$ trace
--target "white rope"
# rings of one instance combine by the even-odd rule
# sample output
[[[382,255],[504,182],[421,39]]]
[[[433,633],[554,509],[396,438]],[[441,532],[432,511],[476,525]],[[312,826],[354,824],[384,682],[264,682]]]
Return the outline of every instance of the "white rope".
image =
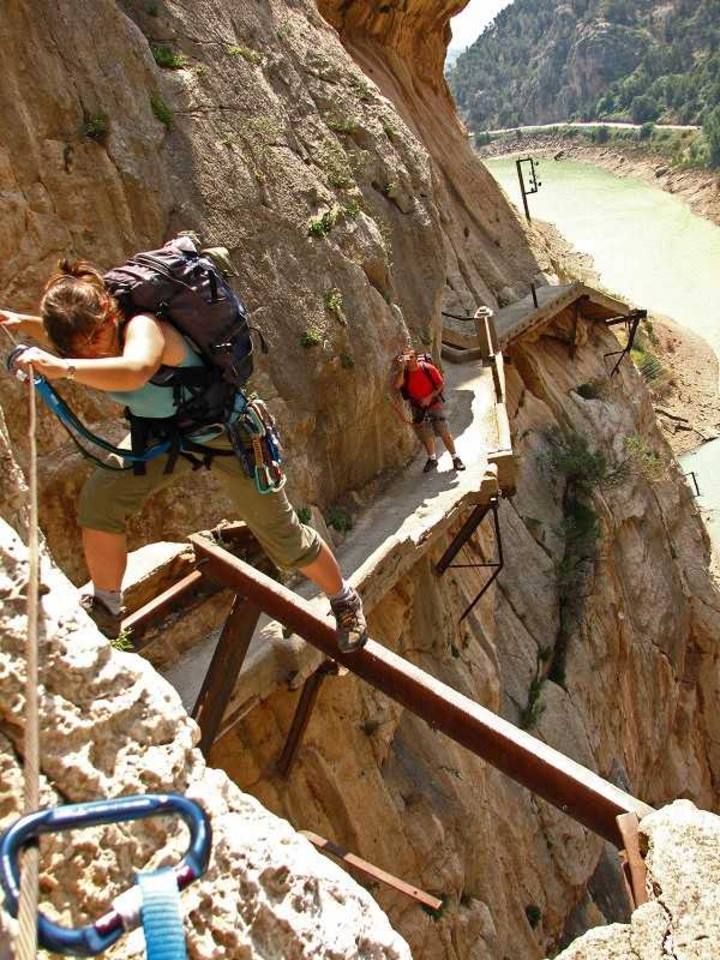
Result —
[[[36,435],[36,408],[33,370],[30,366],[27,386],[29,397],[29,422],[28,433],[30,445],[29,474],[30,515],[28,535],[27,631],[26,644],[26,705],[24,751],[24,814],[32,813],[39,808],[39,765],[38,664],[39,576],[38,516],[37,456]],[[16,949],[17,960],[34,960],[37,956],[37,928],[39,861],[39,848],[31,845],[22,857],[19,911],[19,931]]]
[[[10,340],[13,345],[16,345],[17,342],[10,332],[4,324],[0,324],[0,328]]]

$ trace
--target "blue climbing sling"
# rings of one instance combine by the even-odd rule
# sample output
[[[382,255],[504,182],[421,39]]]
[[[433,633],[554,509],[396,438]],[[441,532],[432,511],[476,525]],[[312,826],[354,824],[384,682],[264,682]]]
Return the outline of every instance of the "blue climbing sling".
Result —
[[[43,834],[165,815],[178,815],[190,829],[190,841],[186,854],[177,866],[137,875],[137,884],[114,899],[111,910],[94,922],[76,929],[65,927],[51,921],[41,913],[38,917],[38,942],[45,949],[62,955],[77,956],[93,956],[106,950],[127,931],[142,923],[144,929],[148,960],[183,960],[187,956],[178,893],[204,873],[209,860],[212,836],[209,818],[197,803],[175,793],[125,797],[63,806],[26,815],[14,822],[0,837],[0,885],[5,896],[5,906],[11,916],[17,917],[20,893],[19,855],[23,848],[33,843]]]

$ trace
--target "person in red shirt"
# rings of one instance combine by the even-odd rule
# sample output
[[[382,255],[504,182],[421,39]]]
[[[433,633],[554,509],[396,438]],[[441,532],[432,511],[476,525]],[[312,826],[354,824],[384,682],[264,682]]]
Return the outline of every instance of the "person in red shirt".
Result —
[[[405,399],[409,401],[413,416],[413,426],[427,453],[427,459],[424,469],[426,473],[436,469],[438,464],[435,437],[440,437],[452,458],[454,470],[464,470],[465,466],[456,451],[453,437],[449,429],[443,394],[444,381],[442,375],[436,366],[424,356],[419,357],[415,350],[410,349],[396,358],[396,368],[393,379],[393,386],[400,391]]]

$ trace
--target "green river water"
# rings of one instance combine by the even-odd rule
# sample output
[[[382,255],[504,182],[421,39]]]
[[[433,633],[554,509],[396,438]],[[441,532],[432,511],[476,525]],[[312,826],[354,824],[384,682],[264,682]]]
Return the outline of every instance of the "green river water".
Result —
[[[619,178],[590,163],[545,158],[538,169],[539,193],[528,198],[531,216],[554,223],[574,247],[592,256],[603,286],[635,304],[671,318],[707,339],[720,359],[720,228],[692,213],[682,200],[633,178]],[[701,493],[700,501],[714,542],[720,549],[720,439],[680,459],[684,469],[697,472]],[[522,203],[514,159],[486,160],[486,166],[521,211]]]

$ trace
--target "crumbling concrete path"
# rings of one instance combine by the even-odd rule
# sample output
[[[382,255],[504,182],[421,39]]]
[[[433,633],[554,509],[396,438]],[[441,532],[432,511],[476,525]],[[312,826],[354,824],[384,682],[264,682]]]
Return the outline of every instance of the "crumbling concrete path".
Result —
[[[460,473],[453,470],[450,456],[438,444],[439,466],[437,472],[423,474],[425,455],[421,448],[408,466],[360,516],[344,543],[336,551],[344,572],[361,591],[368,612],[461,514],[498,492],[496,470],[490,465],[489,456],[502,447],[496,415],[496,393],[492,370],[480,360],[446,367],[446,394],[451,432],[455,435],[457,450],[468,468]],[[281,625],[263,616],[256,631],[227,713],[235,718],[269,695],[279,683],[300,684],[320,663],[320,654],[297,637],[284,637]],[[217,632],[189,649],[181,660],[162,672],[179,692],[187,709],[192,709],[217,641]],[[296,591],[316,603],[324,615],[328,610],[327,602],[309,582],[297,584]]]

